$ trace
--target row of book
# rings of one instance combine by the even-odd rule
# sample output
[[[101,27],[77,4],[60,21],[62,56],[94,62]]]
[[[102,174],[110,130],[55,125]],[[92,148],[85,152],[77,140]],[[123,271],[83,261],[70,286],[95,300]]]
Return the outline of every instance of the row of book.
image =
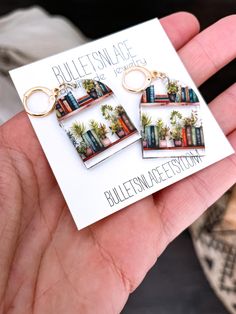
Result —
[[[143,92],[141,102],[144,103],[162,103],[167,104],[174,101],[167,95],[169,94],[156,94],[154,85],[151,85]],[[194,103],[198,103],[200,101],[199,100],[196,94],[193,89],[187,86],[185,87],[181,87],[180,92],[176,94],[174,102]]]
[[[179,101],[182,102],[186,102],[195,103],[199,102],[199,100],[196,94],[193,89],[188,87],[188,86],[184,87],[181,87],[181,93]]]
[[[104,150],[105,147],[104,146],[98,137],[96,133],[92,128],[91,130],[89,130],[84,133],[83,133],[82,137],[84,141],[94,152],[98,152]]]
[[[184,128],[182,128],[182,136],[181,134],[182,140],[182,147],[204,146],[204,142],[203,129],[202,127],[188,126]],[[149,148],[160,148],[160,138],[158,132],[157,126],[153,125],[152,125],[145,127],[143,138],[146,139],[146,147]]]
[[[94,99],[94,98],[87,94],[77,99],[75,97],[71,91],[70,91],[64,96],[59,98],[57,103],[56,106],[56,113],[58,118],[60,118],[73,111],[79,109],[79,108],[88,104],[95,100]],[[109,93],[111,93],[111,91],[106,85],[101,82],[97,82],[97,91],[98,97],[101,97]]]

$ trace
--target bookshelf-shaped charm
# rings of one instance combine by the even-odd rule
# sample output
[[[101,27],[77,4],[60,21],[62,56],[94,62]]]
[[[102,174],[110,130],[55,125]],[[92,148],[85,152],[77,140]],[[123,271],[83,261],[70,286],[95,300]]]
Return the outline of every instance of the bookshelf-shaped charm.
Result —
[[[175,80],[165,79],[158,79],[153,81],[151,85],[143,92],[141,100],[140,111],[141,116],[142,144],[143,158],[170,157],[186,156],[188,152],[192,155],[205,155],[205,146],[201,114],[200,102],[196,94],[192,88]]]
[[[110,88],[102,82],[89,79],[86,79],[81,81],[76,89],[70,90],[65,90],[60,96],[56,105],[56,112],[60,125],[65,131],[71,141],[86,167],[89,168],[95,165],[136,141],[140,139],[140,135],[136,128],[132,122],[123,106],[119,103],[118,99]]]

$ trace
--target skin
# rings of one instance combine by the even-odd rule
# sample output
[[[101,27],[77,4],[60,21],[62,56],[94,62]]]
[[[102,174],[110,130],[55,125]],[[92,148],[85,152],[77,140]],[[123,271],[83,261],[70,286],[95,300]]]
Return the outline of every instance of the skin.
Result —
[[[183,180],[116,213],[80,231],[77,230],[57,184],[25,113],[20,113],[0,127],[0,295],[0,313],[34,314],[119,313],[125,304],[129,295],[141,282],[158,257],[173,239],[196,219],[231,186],[235,183],[236,173],[236,155],[231,156]],[[236,57],[236,48],[234,44],[236,40],[235,16],[226,17],[200,33],[197,19],[190,14],[182,12],[161,19],[162,24],[195,82],[198,86]],[[214,99],[209,107],[232,145],[236,148],[236,107],[234,101],[236,94],[235,84]]]

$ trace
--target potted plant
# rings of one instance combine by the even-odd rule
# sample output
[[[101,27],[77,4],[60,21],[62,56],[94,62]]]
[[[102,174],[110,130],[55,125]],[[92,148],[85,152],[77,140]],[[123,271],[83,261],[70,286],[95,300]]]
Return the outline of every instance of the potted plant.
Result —
[[[110,124],[109,128],[111,129],[112,134],[117,134],[118,137],[121,138],[124,136],[125,136],[125,132],[119,119],[116,112],[114,110],[112,106],[106,104],[101,106],[101,111],[103,116]]]
[[[141,117],[142,131],[142,139],[143,147],[147,147],[147,135],[146,128],[150,125],[152,121],[150,116],[146,113],[142,113]]]
[[[77,147],[77,149],[76,147],[78,153],[79,153],[83,160],[86,157],[88,157],[92,155],[93,153],[93,151],[89,145],[88,147],[88,144],[86,142],[82,141]]]
[[[167,125],[165,125],[162,119],[158,119],[156,123],[157,131],[158,131],[159,141],[159,146],[160,148],[164,148],[167,147],[167,136],[170,129],[169,128]]]
[[[101,123],[96,122],[98,121],[92,120],[90,122],[91,129],[92,128],[100,141],[104,147],[108,147],[111,143],[110,139],[107,136],[107,135],[109,132],[105,124]]]
[[[131,133],[130,132],[130,131],[134,131],[135,127],[134,126],[130,120],[124,108],[120,105],[119,105],[115,107],[115,113],[116,113],[119,118],[120,116],[120,121],[127,134]]]
[[[74,147],[77,147],[78,144],[76,140],[71,131],[66,131],[67,135],[71,141]]]
[[[195,127],[198,121],[198,114],[196,110],[192,110],[190,116],[184,118],[183,121],[183,127],[182,131],[183,135],[183,146],[195,146],[196,144],[196,138]]]
[[[178,93],[179,89],[179,85],[177,81],[175,80],[169,80],[167,86],[167,91],[170,102],[175,102],[176,100],[176,94]]]
[[[86,128],[84,124],[85,123],[77,122],[77,121],[73,123],[70,129],[72,135],[76,138],[80,140],[84,140],[83,137],[83,133],[85,133]]]
[[[112,134],[116,134],[119,138],[121,138],[125,136],[125,133],[123,129],[121,124],[120,124],[119,120],[115,119],[111,121],[110,125],[110,129]]]
[[[82,85],[86,91],[93,99],[97,99],[98,97],[98,96],[94,80],[90,79],[86,79],[82,81]]]
[[[177,148],[178,147],[182,146],[182,115],[179,111],[173,110],[171,113],[170,118],[170,122],[172,126],[171,133],[170,131],[171,138],[174,142],[174,144]]]

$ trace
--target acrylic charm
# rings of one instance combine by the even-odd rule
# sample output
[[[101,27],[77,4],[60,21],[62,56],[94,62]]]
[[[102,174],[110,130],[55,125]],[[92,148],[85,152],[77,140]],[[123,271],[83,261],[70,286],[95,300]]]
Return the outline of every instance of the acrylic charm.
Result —
[[[80,82],[77,88],[61,91],[56,103],[56,113],[60,125],[65,131],[71,141],[86,167],[89,168],[95,165],[136,141],[140,139],[140,135],[123,106],[110,88],[102,82],[89,79],[85,79]]]
[[[140,107],[140,120],[142,139],[142,148],[143,158],[171,157],[186,156],[187,153],[191,153],[191,156],[198,155],[205,155],[205,145],[200,104],[198,97],[193,88],[177,80],[169,78],[166,74],[155,71],[151,72],[145,68],[139,67],[134,67],[125,72],[123,81],[123,85],[127,90],[135,92],[142,92]],[[141,86],[133,88],[124,81],[128,74],[132,72],[140,72],[145,76]]]

